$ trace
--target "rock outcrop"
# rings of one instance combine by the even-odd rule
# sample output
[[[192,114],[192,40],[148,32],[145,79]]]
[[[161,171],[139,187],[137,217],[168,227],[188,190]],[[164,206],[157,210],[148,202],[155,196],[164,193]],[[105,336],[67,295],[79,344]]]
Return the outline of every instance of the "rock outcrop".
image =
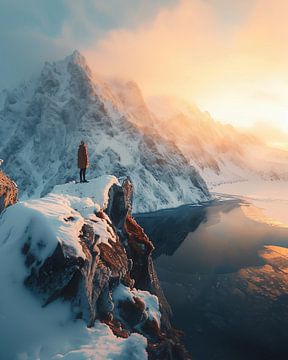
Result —
[[[93,215],[85,217],[81,230],[79,240],[81,247],[81,253],[64,242],[59,242],[53,251],[48,257],[44,258],[39,255],[38,250],[47,247],[40,234],[38,239],[33,239],[33,232],[26,228],[23,243],[21,250],[27,272],[24,282],[25,286],[40,300],[44,308],[49,306],[57,300],[64,301],[70,303],[73,319],[83,319],[88,327],[93,327],[97,319],[109,326],[117,337],[128,338],[131,333],[139,333],[146,337],[148,342],[147,350],[149,359],[181,360],[190,358],[181,341],[181,333],[173,328],[170,323],[171,310],[163,293],[154,267],[151,255],[154,248],[152,243],[143,230],[131,215],[133,194],[133,185],[128,177],[121,185],[116,183],[110,187],[108,205],[103,209],[97,209]],[[72,212],[70,216],[65,216],[62,221],[69,226],[77,222],[77,215]],[[51,194],[48,201],[58,201],[56,195]],[[78,205],[72,211],[80,211]]]
[[[18,191],[16,184],[8,177],[3,173],[5,172],[0,171],[0,213],[8,206],[13,204],[17,201]]]

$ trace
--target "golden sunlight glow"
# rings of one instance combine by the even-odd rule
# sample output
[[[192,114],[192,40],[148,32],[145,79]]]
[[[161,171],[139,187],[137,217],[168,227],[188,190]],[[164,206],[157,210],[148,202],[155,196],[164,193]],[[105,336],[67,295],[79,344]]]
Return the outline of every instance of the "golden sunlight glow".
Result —
[[[241,209],[245,215],[246,216],[254,221],[276,227],[288,228],[288,224],[283,223],[280,221],[274,218],[268,216],[264,214],[263,209],[258,208],[249,204],[250,205],[243,205],[242,204]]]
[[[89,47],[84,52],[95,72],[119,75],[135,79],[140,85],[146,95],[175,95],[195,103],[218,120],[231,123],[237,126],[251,126],[258,121],[267,121],[283,130],[288,130],[288,84],[287,80],[288,70],[288,29],[287,24],[288,0],[246,0],[240,1],[220,0],[224,7],[228,9],[226,15],[219,15],[212,1],[194,0],[181,0],[173,7],[163,8],[153,20],[133,31],[124,29],[112,31],[101,42],[96,42],[94,48]],[[238,19],[237,13],[242,14]]]

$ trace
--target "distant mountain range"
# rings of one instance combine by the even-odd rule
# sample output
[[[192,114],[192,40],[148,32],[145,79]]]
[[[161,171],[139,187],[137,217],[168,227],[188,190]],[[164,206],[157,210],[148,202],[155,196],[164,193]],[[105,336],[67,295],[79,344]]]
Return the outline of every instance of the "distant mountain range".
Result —
[[[209,186],[223,183],[241,181],[252,179],[277,180],[281,179],[288,180],[288,152],[283,150],[274,149],[261,142],[258,137],[235,129],[233,126],[215,121],[207,112],[201,112],[197,107],[174,98],[164,97],[150,98],[148,102],[151,111],[157,115],[156,128],[160,131],[162,136],[177,145],[186,158],[200,173],[204,178]]]
[[[253,178],[269,180],[288,179],[288,152],[270,148],[253,135],[242,133],[231,126],[214,121],[208,113],[200,111],[197,107],[171,97],[157,97],[144,99],[140,89],[135,82],[121,79],[109,79],[94,75],[87,65],[85,58],[76,50],[73,54],[61,61],[45,64],[39,76],[11,91],[3,91],[0,101],[0,158],[4,159],[3,169],[18,183],[22,198],[42,196],[49,192],[54,185],[78,179],[78,173],[76,159],[78,144],[83,139],[87,144],[90,157],[90,165],[88,176],[93,177],[104,174],[112,174],[118,177],[129,175],[134,184],[137,195],[134,208],[137,212],[175,206],[185,203],[196,203],[211,199],[206,183],[210,186],[228,182],[243,181]]]

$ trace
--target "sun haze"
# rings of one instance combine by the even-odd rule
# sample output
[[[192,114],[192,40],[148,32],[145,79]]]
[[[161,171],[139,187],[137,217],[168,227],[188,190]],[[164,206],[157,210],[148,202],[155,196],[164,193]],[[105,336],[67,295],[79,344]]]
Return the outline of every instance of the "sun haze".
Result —
[[[285,76],[287,72],[288,54],[287,44],[288,36],[288,29],[286,25],[286,15],[288,11],[288,2],[284,0],[272,1],[268,0],[236,1],[222,0],[218,1],[182,0],[173,6],[162,7],[153,19],[149,19],[136,29],[128,30],[123,28],[111,31],[93,45],[84,50],[94,70],[110,74],[114,73],[133,78],[140,83],[146,95],[164,93],[181,97],[198,104],[202,109],[207,110],[219,120],[232,123],[238,126],[251,126],[254,122],[266,120],[284,129],[288,130],[288,114],[287,110],[288,86]]]
[[[131,78],[138,82],[145,96],[162,95],[176,96],[194,103],[204,110],[209,111],[215,119],[241,127],[254,127],[255,123],[264,122],[277,127],[281,131],[288,131],[288,112],[287,108],[288,94],[287,72],[288,56],[288,29],[287,24],[288,0],[160,0],[156,2],[151,0],[107,0],[60,1],[56,4],[34,0],[27,0],[24,5],[16,1],[9,2],[9,6],[2,4],[0,16],[0,37],[1,49],[0,66],[3,71],[0,81],[0,88],[15,86],[18,81],[26,78],[29,73],[40,71],[44,61],[57,60],[77,49],[83,53],[96,74],[105,74]],[[278,142],[278,138],[270,141]]]

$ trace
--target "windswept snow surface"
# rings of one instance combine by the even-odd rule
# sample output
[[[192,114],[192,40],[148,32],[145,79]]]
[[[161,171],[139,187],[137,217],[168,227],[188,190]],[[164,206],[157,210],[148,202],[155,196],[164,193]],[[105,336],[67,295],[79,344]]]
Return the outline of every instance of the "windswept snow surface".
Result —
[[[66,244],[72,253],[81,257],[85,257],[83,252],[79,243],[79,236],[84,220],[80,213],[72,208],[68,199],[62,196],[51,194],[44,198],[37,200],[33,200],[25,202],[20,202],[8,208],[5,212],[0,220],[1,232],[1,244],[5,247],[9,247],[11,251],[19,245],[23,246],[25,242],[29,237],[33,240],[31,244],[31,248],[38,258],[43,261],[52,254],[59,241],[62,244]],[[64,220],[72,217],[74,221],[68,221]]]
[[[50,304],[43,308],[37,297],[24,287],[24,280],[28,273],[28,269],[24,263],[24,257],[22,253],[23,245],[28,241],[33,254],[42,262],[51,254],[59,242],[64,245],[65,251],[85,258],[79,240],[79,236],[83,223],[92,219],[95,232],[99,234],[99,242],[104,242],[108,244],[108,239],[116,241],[112,229],[107,229],[108,224],[105,220],[96,217],[95,212],[106,207],[109,188],[119,181],[113,176],[103,176],[97,179],[93,179],[89,184],[78,184],[72,183],[55,187],[54,191],[43,198],[20,202],[6,209],[0,217],[0,281],[1,285],[0,306],[0,359],[11,360],[54,360],[59,359],[72,360],[112,360],[147,359],[146,347],[147,343],[144,337],[134,333],[127,339],[120,339],[115,337],[106,325],[98,323],[92,329],[88,329],[82,320],[72,321],[69,304],[58,301]]]
[[[108,175],[104,175],[97,178],[89,180],[89,183],[78,183],[72,182],[65,184],[61,185],[57,185],[53,188],[52,193],[57,194],[73,196],[81,198],[88,198],[92,200],[95,206],[99,206],[100,209],[106,209],[109,199],[108,194],[111,187],[115,184],[120,185],[118,179],[114,176]]]
[[[84,223],[84,219],[96,220],[95,213],[107,206],[108,198],[108,193],[111,186],[118,183],[117,177],[109,176],[103,176],[97,179],[93,179],[88,183],[69,183],[65,185],[56,186],[52,193],[43,198],[20,202],[14,206],[7,209],[1,220],[1,241],[12,248],[21,242],[23,247],[25,240],[24,234],[34,240],[31,246],[33,252],[37,254],[42,261],[52,254],[58,242],[65,245],[67,249],[75,255],[85,258],[85,255],[79,242],[79,236]],[[107,243],[109,238],[111,238],[111,234],[106,231],[107,223],[102,219],[97,218],[97,230],[100,236],[99,241]]]
[[[85,329],[85,335],[82,340],[75,338],[74,346],[69,350],[55,356],[50,360],[143,360],[149,358],[146,351],[147,341],[142,335],[136,334],[130,334],[129,338],[125,339],[115,337],[110,329],[107,325],[97,322],[93,329]]]

